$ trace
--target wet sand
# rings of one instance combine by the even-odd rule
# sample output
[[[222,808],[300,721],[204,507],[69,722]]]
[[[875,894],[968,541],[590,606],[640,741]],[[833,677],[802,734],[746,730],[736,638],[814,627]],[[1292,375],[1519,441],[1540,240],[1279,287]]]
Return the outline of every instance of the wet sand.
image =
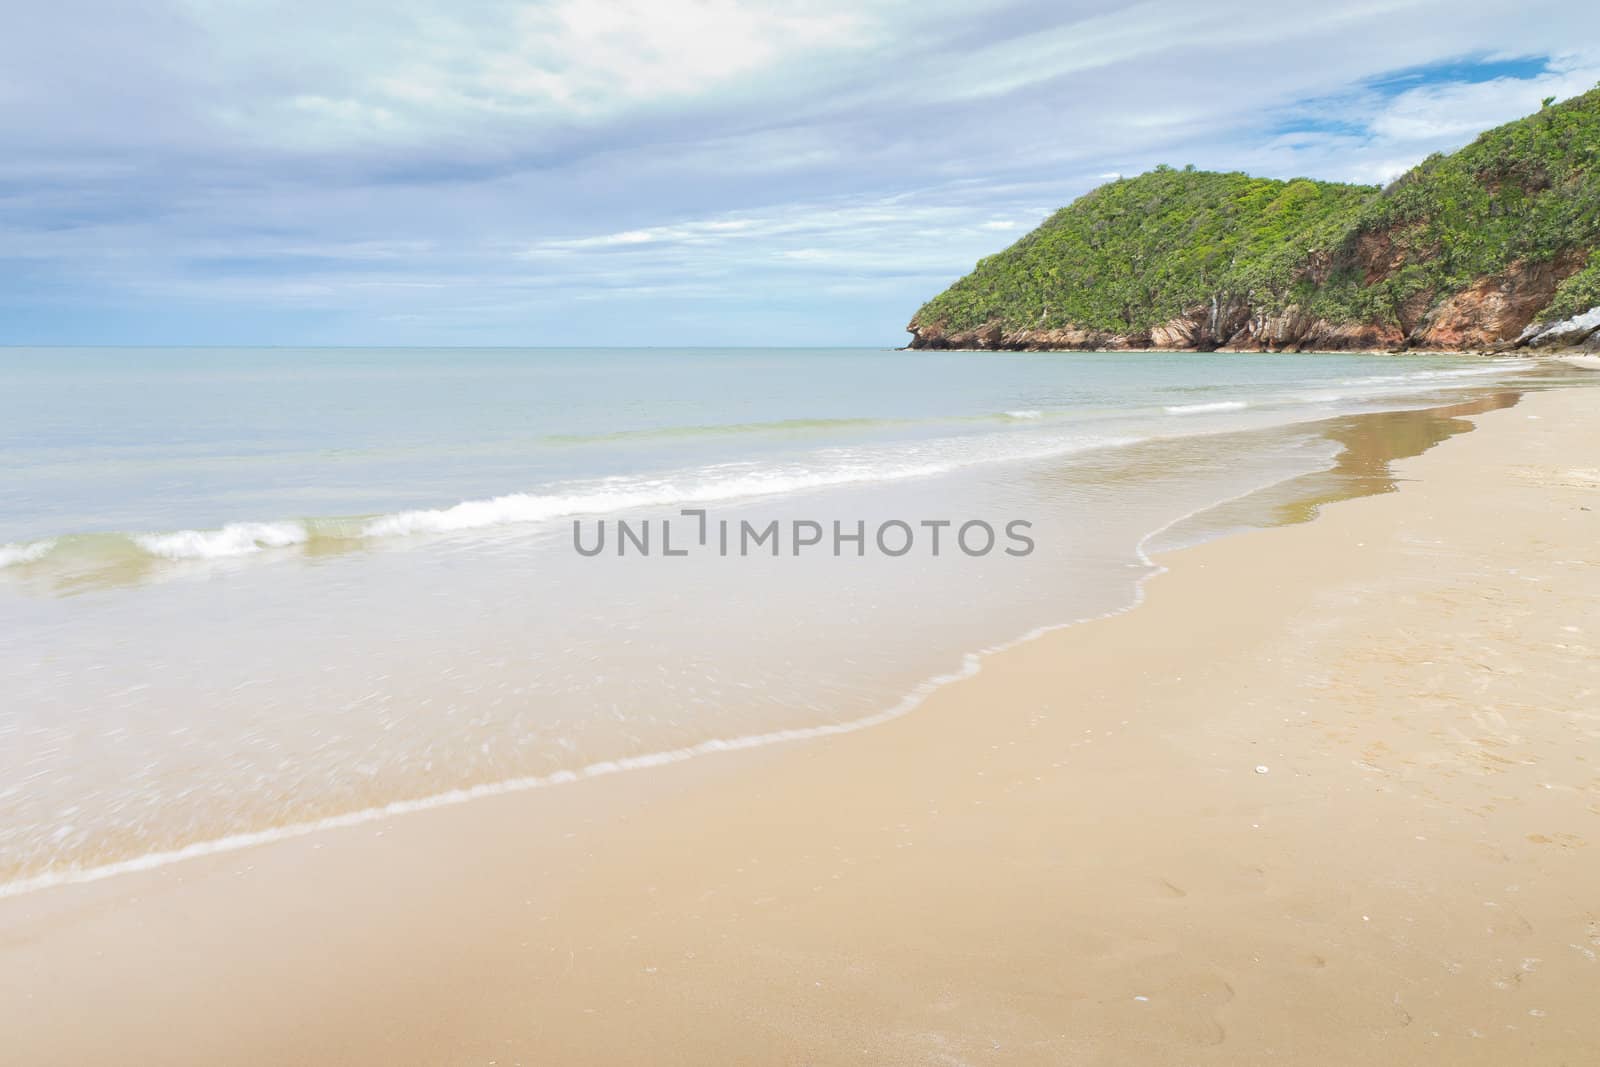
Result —
[[[1586,1062],[1600,1044],[1600,616],[1600,389],[1540,393],[1473,419],[1480,428],[1396,466],[1400,491],[1327,505],[1316,521],[1250,532],[1170,554],[1138,610],[1053,633],[989,658],[980,674],[942,689],[912,715],[857,734],[738,753],[429,812],[0,901],[0,1060],[21,1063],[501,1063],[1550,1064]]]

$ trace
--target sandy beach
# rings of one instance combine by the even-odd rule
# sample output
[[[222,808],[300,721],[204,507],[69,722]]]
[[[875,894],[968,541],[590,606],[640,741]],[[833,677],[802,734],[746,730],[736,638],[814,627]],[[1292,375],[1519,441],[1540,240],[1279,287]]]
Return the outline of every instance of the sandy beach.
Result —
[[[1600,389],[1542,392],[1474,419],[1478,428],[1398,466],[1400,491],[1333,504],[1312,522],[1248,532],[1168,555],[1139,608],[1012,647],[903,718],[858,733],[723,755],[482,801],[0,900],[0,1059],[7,1063],[690,1064],[1572,1064],[1594,1059],[1600,1038],[1600,618]]]

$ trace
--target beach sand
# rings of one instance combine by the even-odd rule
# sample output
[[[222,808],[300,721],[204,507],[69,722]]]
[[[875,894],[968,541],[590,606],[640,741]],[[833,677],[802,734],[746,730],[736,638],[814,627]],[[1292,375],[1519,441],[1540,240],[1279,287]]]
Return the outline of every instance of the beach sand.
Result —
[[[979,674],[941,689],[910,715],[859,733],[724,755],[466,804],[0,901],[0,1060],[6,1063],[705,1064],[1575,1064],[1600,1058],[1600,452],[1600,390],[1573,388],[1475,417],[1479,428],[1397,466],[1401,491],[1334,504],[1312,522],[1249,532],[1170,554],[1137,610],[1051,633],[988,658]]]

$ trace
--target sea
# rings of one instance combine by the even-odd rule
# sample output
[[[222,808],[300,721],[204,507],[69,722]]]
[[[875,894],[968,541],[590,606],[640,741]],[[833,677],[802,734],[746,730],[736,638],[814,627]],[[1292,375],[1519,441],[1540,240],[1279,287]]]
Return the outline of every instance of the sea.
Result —
[[[1250,527],[1303,519],[1330,500],[1395,487],[1388,463],[1471,427],[1458,416],[1512,404],[1525,390],[1558,386],[1579,373],[1524,359],[1450,356],[910,352],[878,349],[560,349],[0,348],[0,895],[21,893],[475,798],[869,727],[913,709],[932,689],[981,668],[986,653],[1045,630],[1133,608],[1164,551]]]

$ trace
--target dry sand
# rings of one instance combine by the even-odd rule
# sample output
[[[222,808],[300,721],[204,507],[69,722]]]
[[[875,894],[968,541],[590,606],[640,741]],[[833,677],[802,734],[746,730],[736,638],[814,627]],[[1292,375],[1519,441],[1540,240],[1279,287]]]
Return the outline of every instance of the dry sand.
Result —
[[[1600,390],[1549,392],[1477,418],[1480,428],[1400,466],[1401,492],[1336,504],[1313,523],[1251,532],[1174,554],[1137,611],[1049,635],[990,658],[980,675],[943,689],[912,715],[854,735],[740,753],[471,804],[0,901],[0,1061],[8,1063],[1335,1064],[1572,1064],[1600,1062]]]

